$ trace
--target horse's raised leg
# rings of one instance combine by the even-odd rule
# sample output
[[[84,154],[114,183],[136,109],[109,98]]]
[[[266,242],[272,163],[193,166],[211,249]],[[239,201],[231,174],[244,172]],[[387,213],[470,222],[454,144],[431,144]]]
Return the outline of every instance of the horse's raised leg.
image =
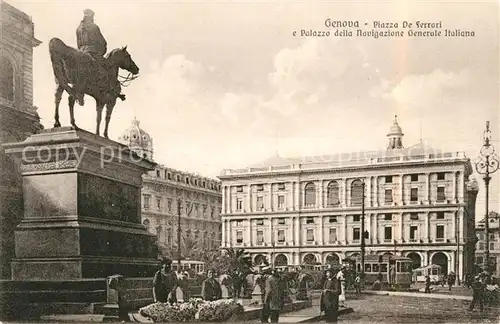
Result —
[[[102,118],[102,114],[104,106],[104,104],[97,102],[96,105],[96,135],[100,135],[100,125]]]
[[[64,90],[60,85],[57,85],[57,87],[55,93],[55,113],[54,120],[55,120],[54,124],[54,128],[61,127],[61,125],[59,119],[59,106],[62,99],[62,94]]]
[[[104,134],[103,134],[105,138],[108,138],[108,132],[109,124],[114,107],[116,103],[116,100],[111,102],[106,105],[106,112],[105,127]]]
[[[70,115],[70,121],[72,126],[77,130],[79,129],[77,125],[76,124],[74,116],[74,111],[75,99],[74,97],[70,95],[68,98],[69,109]]]

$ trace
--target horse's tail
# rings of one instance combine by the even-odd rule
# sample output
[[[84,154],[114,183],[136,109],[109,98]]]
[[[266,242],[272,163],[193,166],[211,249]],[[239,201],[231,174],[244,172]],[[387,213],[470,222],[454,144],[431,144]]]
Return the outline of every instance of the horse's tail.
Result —
[[[64,62],[66,58],[69,51],[69,47],[61,40],[58,38],[52,38],[49,42],[49,52],[54,74],[56,81],[56,83],[72,96],[76,96],[75,95],[73,88],[69,86],[70,80],[69,82],[68,75]]]

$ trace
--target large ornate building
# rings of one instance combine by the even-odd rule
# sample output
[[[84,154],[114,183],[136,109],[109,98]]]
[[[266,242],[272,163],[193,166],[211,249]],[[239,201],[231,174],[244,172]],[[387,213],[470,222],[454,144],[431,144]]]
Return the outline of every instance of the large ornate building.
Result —
[[[461,276],[473,268],[474,256],[474,221],[477,187],[468,177],[473,173],[470,161],[462,152],[441,152],[421,143],[407,148],[403,148],[403,133],[395,118],[388,134],[388,147],[384,150],[292,159],[275,156],[257,165],[242,169],[224,170],[219,177],[222,181],[222,247],[243,247],[252,254],[257,264],[265,257],[276,265],[337,261],[360,253],[361,223],[361,207],[363,200],[363,181],[365,185],[365,228],[368,233],[366,244],[366,254],[393,254],[407,256],[413,259],[415,265],[440,264],[445,272],[456,271]]]
[[[489,212],[489,243],[490,265],[493,270],[495,274],[500,274],[500,214],[493,212]],[[477,224],[476,231],[476,235],[478,239],[476,247],[476,264],[483,267],[486,263],[485,254],[486,250],[485,227],[485,219],[483,219]]]
[[[0,279],[10,278],[10,262],[14,254],[14,236],[13,231],[23,214],[23,198],[21,182],[21,176],[11,159],[5,156],[4,151],[1,144],[5,143],[22,141],[42,128],[36,109],[33,104],[33,48],[42,43],[34,37],[34,25],[29,16],[3,1],[0,2]]]
[[[221,239],[221,186],[220,181],[166,167],[162,165],[157,165],[156,169],[143,176],[142,203],[142,221],[150,232],[157,235],[160,250],[167,254],[176,255],[179,203],[180,201],[181,225],[181,244],[185,254],[189,254],[188,249],[193,248],[215,249],[220,247]],[[118,140],[127,145],[140,156],[153,160],[154,156],[153,141],[150,135],[141,128],[138,120],[133,120],[131,125]]]

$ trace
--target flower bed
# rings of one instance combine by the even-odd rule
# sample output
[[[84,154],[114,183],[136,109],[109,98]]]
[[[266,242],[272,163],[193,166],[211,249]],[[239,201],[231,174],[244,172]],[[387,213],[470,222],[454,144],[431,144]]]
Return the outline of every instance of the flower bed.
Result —
[[[151,319],[155,322],[190,322],[194,321],[207,322],[213,322],[226,321],[243,312],[243,306],[232,299],[223,299],[210,302],[199,299],[190,299],[188,302],[171,304],[167,303],[155,303],[141,308],[139,312],[143,316]]]

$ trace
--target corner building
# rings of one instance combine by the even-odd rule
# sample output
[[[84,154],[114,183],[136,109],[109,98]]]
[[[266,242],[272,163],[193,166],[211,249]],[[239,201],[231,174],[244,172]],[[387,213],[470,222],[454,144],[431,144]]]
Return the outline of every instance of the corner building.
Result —
[[[220,177],[222,181],[222,246],[243,248],[251,253],[255,262],[261,262],[263,256],[276,265],[297,265],[307,263],[337,261],[360,254],[361,216],[363,196],[362,182],[365,182],[365,230],[369,232],[366,241],[366,254],[380,255],[389,254],[413,258],[415,268],[433,263],[441,265],[446,272],[454,271],[461,277],[473,269],[475,240],[474,229],[475,205],[477,190],[474,180],[468,180],[473,171],[470,161],[462,152],[442,152],[420,143],[408,148],[403,148],[403,132],[396,119],[387,135],[389,144],[385,150],[299,158],[273,157],[257,165],[242,169],[223,170]]]
[[[221,239],[221,185],[219,180],[205,177],[195,174],[171,168],[158,164],[156,168],[143,176],[143,187],[141,191],[141,216],[143,225],[152,233],[156,235],[160,250],[176,255],[177,243],[178,215],[178,203],[181,198],[181,244],[189,240],[196,242],[198,247],[203,247],[207,249],[216,249],[220,247]],[[140,156],[154,161],[153,139],[147,132],[140,127],[140,122],[134,118],[131,124],[123,133],[118,140]]]

